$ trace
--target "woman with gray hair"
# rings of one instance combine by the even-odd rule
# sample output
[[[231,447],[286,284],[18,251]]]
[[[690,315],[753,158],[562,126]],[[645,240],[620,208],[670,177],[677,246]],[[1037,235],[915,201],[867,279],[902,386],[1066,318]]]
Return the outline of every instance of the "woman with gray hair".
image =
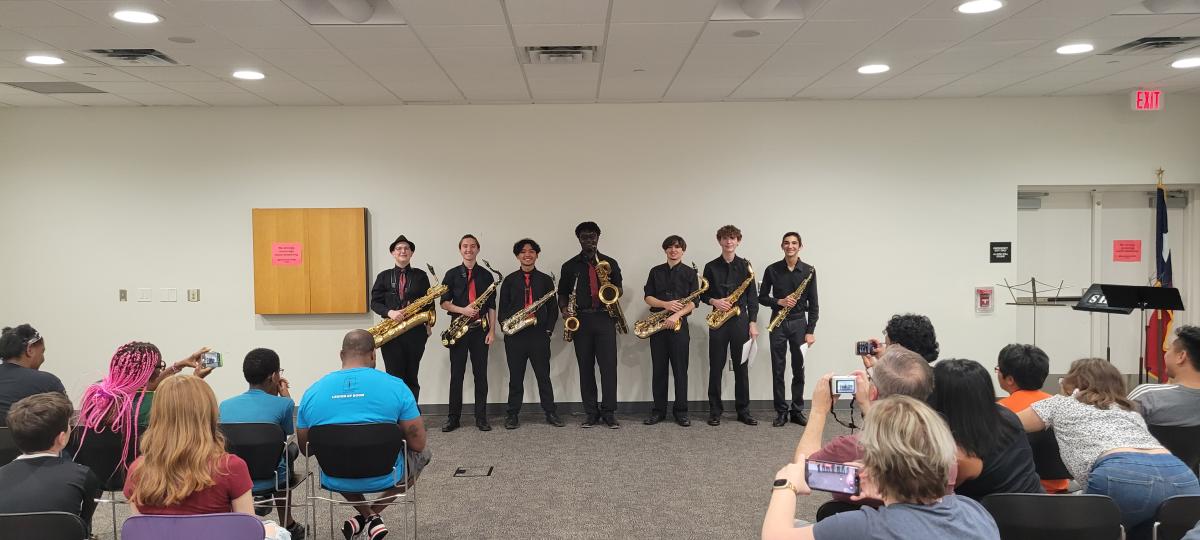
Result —
[[[927,405],[911,397],[896,395],[874,402],[860,439],[865,455],[860,469],[859,494],[852,499],[873,498],[885,501],[883,506],[836,514],[816,524],[797,528],[793,522],[797,497],[811,493],[805,477],[806,464],[803,457],[784,467],[777,473],[772,496],[762,527],[763,540],[786,539],[810,540],[932,538],[999,540],[998,528],[992,518],[981,505],[965,497],[944,494],[956,461],[954,440],[946,423]]]

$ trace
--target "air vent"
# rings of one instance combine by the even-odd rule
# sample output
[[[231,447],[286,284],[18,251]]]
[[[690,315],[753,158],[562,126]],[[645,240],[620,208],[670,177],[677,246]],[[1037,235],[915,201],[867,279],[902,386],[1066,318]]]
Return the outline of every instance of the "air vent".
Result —
[[[73,94],[96,93],[105,93],[104,91],[78,83],[72,82],[9,82],[4,84],[42,94]]]
[[[79,51],[79,53],[90,58],[111,66],[122,67],[150,67],[173,66],[179,65],[179,63],[162,52],[154,49],[93,49],[89,50]]]
[[[599,63],[603,60],[600,53],[600,49],[596,46],[527,46],[520,50],[519,59],[522,64],[574,64]]]
[[[1147,37],[1132,41],[1100,53],[1101,55],[1122,56],[1167,55],[1174,54],[1185,51],[1200,45],[1200,37]]]

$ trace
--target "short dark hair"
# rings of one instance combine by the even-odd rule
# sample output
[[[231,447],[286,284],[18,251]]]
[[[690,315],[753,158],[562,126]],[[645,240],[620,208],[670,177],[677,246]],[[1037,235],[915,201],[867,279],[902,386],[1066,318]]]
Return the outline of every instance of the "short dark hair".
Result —
[[[907,313],[894,315],[885,326],[885,332],[891,343],[899,344],[910,350],[919,354],[929,363],[936,361],[940,350],[933,325],[928,317],[919,314]]]
[[[461,249],[462,242],[468,238],[474,240],[477,246],[481,248],[481,245],[477,237],[469,233],[462,236],[459,241],[458,245]]]
[[[801,236],[798,232],[790,231],[784,234],[781,239],[781,243],[787,240],[788,236],[794,236],[799,244],[803,245]]]
[[[584,232],[593,232],[598,235],[602,234],[601,233],[601,229],[595,222],[589,221],[579,223],[575,229],[575,235],[577,238]]]
[[[716,233],[716,238],[719,240],[726,237],[733,237],[740,241],[742,238],[742,233],[739,228],[733,225],[726,225],[719,228]]]
[[[375,349],[374,338],[370,332],[360,329],[356,329],[348,332],[344,337],[342,347],[342,352],[359,355],[368,355]]]
[[[16,402],[10,409],[7,416],[7,424],[11,432],[15,445],[25,454],[47,450],[53,447],[56,437],[69,429],[69,422],[73,412],[73,407],[70,401],[64,394],[57,392],[47,392],[26,397]]]
[[[540,254],[541,250],[540,245],[535,241],[529,238],[523,238],[515,243],[513,247],[513,254],[518,255],[525,245],[529,245],[535,252]]]
[[[405,235],[399,235],[389,246],[389,252],[394,251],[396,248],[397,244],[402,243],[400,242],[407,243],[409,246],[411,251],[415,252],[415,243],[407,239]]]
[[[271,349],[263,348],[257,348],[248,352],[244,358],[243,367],[243,371],[244,377],[249,384],[254,385],[260,385],[269,377],[280,370],[280,359],[277,353]]]
[[[1188,325],[1183,325],[1176,329],[1177,342],[1187,354],[1193,369],[1200,370],[1200,327]]]
[[[998,356],[997,368],[1001,376],[1011,376],[1020,390],[1040,390],[1043,386],[1049,372],[1049,360],[1047,354],[1041,349],[1035,345],[1025,344],[1009,344],[1002,348]]]
[[[663,240],[662,245],[662,249],[665,250],[673,246],[677,246],[684,250],[688,248],[685,240],[681,236],[677,235],[670,235]]]
[[[39,335],[37,331],[29,324],[22,324],[15,327],[5,327],[0,333],[0,359],[6,360],[20,357],[25,351],[30,341]]]

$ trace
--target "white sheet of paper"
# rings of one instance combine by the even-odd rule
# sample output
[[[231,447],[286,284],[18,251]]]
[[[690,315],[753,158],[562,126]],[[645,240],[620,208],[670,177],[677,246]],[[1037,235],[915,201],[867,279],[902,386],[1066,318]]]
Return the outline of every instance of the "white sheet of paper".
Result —
[[[758,348],[757,341],[756,339],[748,339],[746,343],[743,346],[741,363],[747,363],[748,368],[753,366],[754,357],[756,356]]]
[[[799,348],[799,349],[801,353],[804,357],[807,357],[807,354],[809,347],[808,343],[803,343]]]

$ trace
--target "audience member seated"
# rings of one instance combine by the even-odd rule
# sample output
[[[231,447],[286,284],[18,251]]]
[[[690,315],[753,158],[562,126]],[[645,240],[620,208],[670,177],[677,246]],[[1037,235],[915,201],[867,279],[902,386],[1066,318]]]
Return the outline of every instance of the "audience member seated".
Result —
[[[1044,493],[1033,459],[1033,454],[1021,423],[1016,414],[997,403],[990,373],[979,362],[963,359],[943,359],[934,366],[934,388],[928,402],[946,421],[958,447],[956,494],[966,496],[977,501],[992,493]]]
[[[1033,403],[1051,397],[1048,393],[1041,390],[1049,371],[1049,359],[1045,352],[1035,345],[1021,344],[1010,344],[1000,350],[996,369],[999,386],[1010,395],[999,400],[1000,404],[1016,414],[1024,410]],[[1069,488],[1069,479],[1042,479],[1041,483],[1047,493],[1065,493]]]
[[[803,456],[777,472],[775,486],[762,528],[762,539],[767,540],[783,539],[856,540],[868,538],[985,540],[999,540],[998,528],[988,512],[978,503],[966,497],[944,494],[956,461],[955,442],[945,422],[926,404],[907,396],[896,395],[875,402],[866,418],[860,441],[863,451],[859,498],[876,498],[884,501],[884,506],[877,509],[865,506],[858,510],[839,513],[815,524],[797,528],[794,524],[797,496],[812,493],[805,481],[805,460]]]
[[[876,359],[880,357],[888,346],[898,345],[916,353],[930,363],[935,362],[940,351],[934,328],[929,318],[923,315],[909,313],[893,315],[885,327],[883,340],[872,340],[874,347],[871,354],[862,357],[864,365],[867,369],[872,368]]]
[[[1039,431],[1052,426],[1060,448],[1064,464],[1088,494],[1108,495],[1122,511],[1122,523],[1130,538],[1149,538],[1155,512],[1162,501],[1173,495],[1200,495],[1200,487],[1195,476],[1182,461],[1167,451],[1147,430],[1145,422],[1132,401],[1126,399],[1124,376],[1105,359],[1087,358],[1074,361],[1062,382],[1062,394],[1035,403],[1018,415],[1027,431]]]
[[[1172,384],[1144,384],[1137,387],[1129,394],[1129,399],[1136,403],[1147,424],[1159,426],[1187,427],[1200,425],[1200,327],[1192,326],[1181,326],[1176,331],[1176,337],[1165,354],[1165,367]]]
[[[46,512],[51,511],[66,512],[78,515],[85,524],[89,524],[96,505],[93,495],[99,488],[100,482],[90,469],[60,455],[69,437],[69,422],[73,412],[72,404],[63,393],[49,392],[23,398],[13,405],[6,416],[14,441],[22,454],[11,463],[0,468],[0,513]]]
[[[288,381],[283,377],[278,354],[270,349],[258,348],[248,352],[244,359],[242,371],[250,387],[246,392],[222,401],[219,408],[221,423],[266,423],[278,425],[286,436],[294,433],[293,415],[295,407],[290,394]],[[285,485],[289,480],[286,476],[298,454],[298,448],[294,442],[288,445],[286,454],[280,462],[275,480],[261,480],[254,482],[253,489],[254,493],[262,493]],[[287,498],[285,504],[278,507],[280,522],[284,524],[294,540],[299,540],[305,537],[304,526],[295,521],[290,510],[291,502],[291,492],[275,492],[270,496]]]
[[[353,330],[345,335],[340,355],[342,368],[323,377],[307,389],[302,398],[297,417],[297,435],[301,450],[307,452],[308,431],[311,427],[329,424],[380,423],[398,423],[407,439],[409,475],[414,481],[432,455],[426,444],[426,431],[412,392],[402,380],[376,369],[376,357],[373,336],[364,330]],[[399,455],[396,462],[396,476],[389,474],[378,477],[357,479],[331,477],[321,472],[321,484],[352,502],[365,502],[365,494],[382,493],[379,503],[354,505],[359,514],[344,521],[342,532],[347,540],[365,531],[369,540],[379,540],[389,532],[379,514],[393,498],[407,487],[403,484],[405,456]]]
[[[45,342],[41,335],[27,323],[14,327],[5,327],[0,334],[0,357],[3,361],[0,365],[0,427],[13,403],[28,396],[49,392],[65,393],[65,388],[59,379],[51,373],[38,371],[44,362]]]

